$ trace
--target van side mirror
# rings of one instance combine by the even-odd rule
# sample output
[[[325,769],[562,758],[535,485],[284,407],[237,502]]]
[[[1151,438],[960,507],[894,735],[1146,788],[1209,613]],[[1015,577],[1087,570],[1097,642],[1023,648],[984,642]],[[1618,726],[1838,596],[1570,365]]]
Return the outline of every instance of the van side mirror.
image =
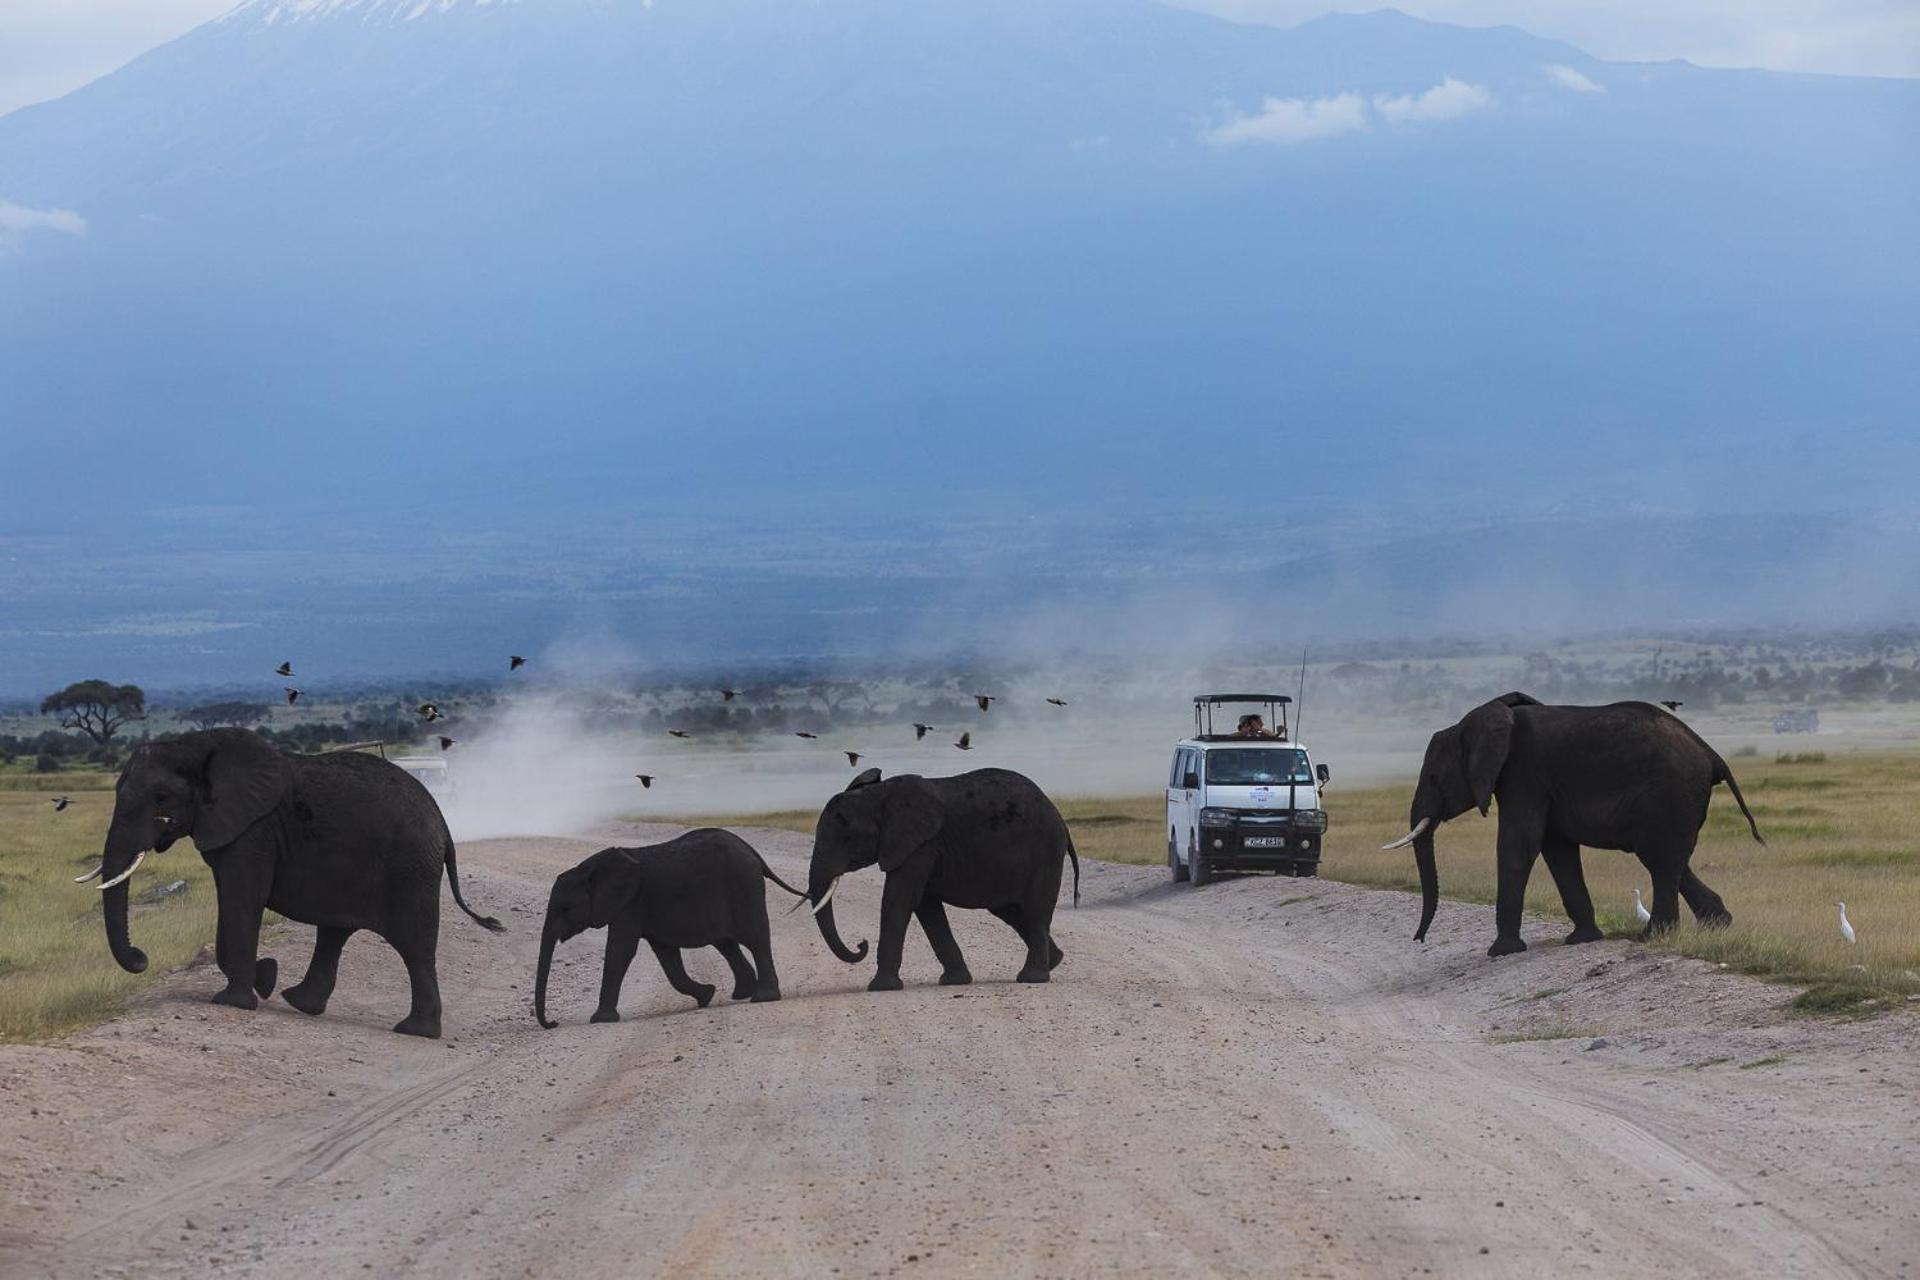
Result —
[[[1316,775],[1320,784],[1324,785],[1329,783],[1331,775],[1329,766],[1324,763],[1318,763],[1315,768]]]
[[[1199,775],[1195,772],[1189,772],[1184,775],[1181,786],[1184,790],[1195,790],[1199,789],[1200,785]]]

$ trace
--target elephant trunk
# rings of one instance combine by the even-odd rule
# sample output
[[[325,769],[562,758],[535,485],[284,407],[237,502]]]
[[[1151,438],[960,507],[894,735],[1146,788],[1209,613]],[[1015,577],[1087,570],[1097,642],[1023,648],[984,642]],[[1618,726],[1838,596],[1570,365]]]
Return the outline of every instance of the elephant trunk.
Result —
[[[546,995],[552,959],[557,939],[557,930],[550,916],[543,929],[536,979],[534,998],[534,1009],[537,1021],[544,1029],[554,1029],[558,1022],[548,1020],[546,1013]]]
[[[867,941],[863,939],[857,951],[846,947],[837,930],[832,899],[840,877],[821,866],[818,857],[810,871],[808,899],[814,904],[814,914],[822,936],[832,953],[843,962],[857,965],[865,960],[869,949]]]
[[[1433,828],[1429,826],[1413,840],[1413,850],[1421,884],[1422,907],[1420,923],[1415,936],[1415,941],[1423,941],[1436,912],[1438,897],[1438,882]]]
[[[148,958],[144,952],[131,944],[128,925],[130,873],[144,855],[146,841],[135,833],[130,823],[116,821],[110,830],[99,874],[106,887],[102,892],[102,905],[107,941],[114,959],[127,973],[141,973],[148,967]]]

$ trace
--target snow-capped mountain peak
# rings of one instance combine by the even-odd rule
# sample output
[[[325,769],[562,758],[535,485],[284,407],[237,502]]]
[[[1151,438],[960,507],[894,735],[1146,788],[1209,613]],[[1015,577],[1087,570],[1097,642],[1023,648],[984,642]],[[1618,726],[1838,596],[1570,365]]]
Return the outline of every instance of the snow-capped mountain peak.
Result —
[[[268,27],[327,19],[343,19],[367,25],[388,25],[415,21],[456,11],[493,8],[519,3],[519,0],[244,0],[219,21],[230,23],[241,23],[258,27]]]

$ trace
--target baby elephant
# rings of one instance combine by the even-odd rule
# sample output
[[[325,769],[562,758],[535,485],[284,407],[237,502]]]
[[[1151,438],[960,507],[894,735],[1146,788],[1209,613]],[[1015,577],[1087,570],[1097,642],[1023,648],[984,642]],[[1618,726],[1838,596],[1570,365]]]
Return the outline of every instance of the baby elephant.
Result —
[[[681,948],[712,946],[728,961],[736,981],[731,997],[759,1002],[779,1000],[780,991],[772,957],[763,879],[769,879],[799,899],[806,895],[777,878],[751,846],[734,834],[718,829],[696,829],[663,844],[639,848],[606,848],[555,878],[543,932],[535,992],[535,1017],[545,1029],[559,1025],[546,1017],[545,998],[554,945],[591,928],[609,928],[598,1008],[592,1022],[618,1022],[617,1003],[624,976],[641,940],[647,940],[672,987],[706,1007],[716,990],[711,985],[692,981],[682,965]],[[741,947],[753,953],[750,964]]]

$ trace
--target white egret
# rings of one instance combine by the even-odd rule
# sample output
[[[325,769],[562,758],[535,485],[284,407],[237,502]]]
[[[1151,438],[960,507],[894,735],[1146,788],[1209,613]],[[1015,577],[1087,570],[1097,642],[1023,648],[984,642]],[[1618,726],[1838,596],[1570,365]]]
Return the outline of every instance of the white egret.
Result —
[[[1840,931],[1846,942],[1856,944],[1856,933],[1854,928],[1847,916],[1845,902],[1838,902]]]
[[[1652,918],[1642,899],[1641,891],[1637,887],[1632,890],[1634,902],[1634,909],[1637,922],[1644,926],[1650,923]]]

